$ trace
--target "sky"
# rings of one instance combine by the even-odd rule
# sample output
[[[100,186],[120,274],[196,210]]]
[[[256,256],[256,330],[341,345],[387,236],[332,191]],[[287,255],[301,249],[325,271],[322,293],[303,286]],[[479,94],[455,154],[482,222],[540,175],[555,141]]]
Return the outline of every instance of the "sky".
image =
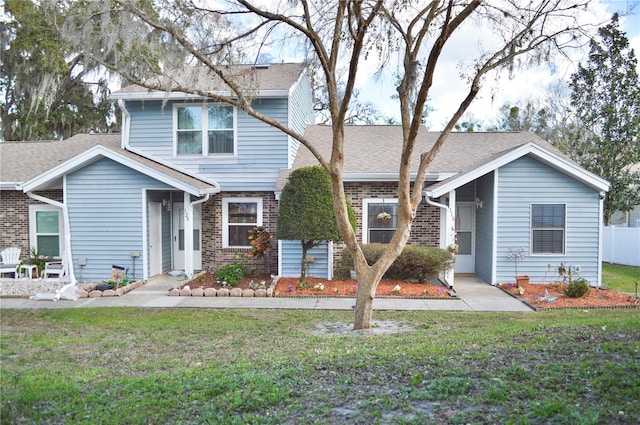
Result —
[[[500,107],[505,104],[521,103],[542,98],[548,85],[560,79],[567,81],[576,70],[579,62],[585,62],[588,52],[588,46],[584,52],[576,53],[572,61],[560,60],[554,62],[553,67],[546,65],[521,71],[512,78],[502,75],[498,81],[494,77],[488,78],[476,99],[463,117],[463,121],[472,118],[488,125],[497,118]],[[435,77],[429,104],[433,108],[428,117],[426,125],[431,130],[441,130],[457,108],[466,93],[466,89],[456,84],[459,80],[459,63],[463,61],[466,54],[472,54],[478,39],[491,37],[481,27],[462,34],[456,40],[452,39],[452,48],[444,52],[441,58],[440,71]],[[621,19],[620,29],[625,32],[637,57],[640,58],[640,1],[602,1],[596,3],[594,18],[608,23],[614,12],[623,13],[631,11]],[[359,81],[358,87],[363,99],[371,101],[379,107],[386,116],[398,117],[398,102],[390,99],[393,89],[394,78],[375,76],[372,66],[369,75]]]

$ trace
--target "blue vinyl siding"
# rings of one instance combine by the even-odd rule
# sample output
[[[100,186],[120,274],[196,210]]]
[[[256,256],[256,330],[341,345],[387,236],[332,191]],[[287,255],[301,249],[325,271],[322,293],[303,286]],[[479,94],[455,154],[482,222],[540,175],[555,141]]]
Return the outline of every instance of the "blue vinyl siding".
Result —
[[[148,201],[142,199],[144,188],[169,189],[166,185],[136,171],[108,159],[102,159],[68,175],[66,181],[66,201],[69,211],[74,267],[78,271],[77,258],[81,256],[87,257],[87,264],[82,271],[82,280],[98,282],[109,278],[112,264],[132,268],[131,250],[143,252],[142,232],[143,228],[143,205]],[[137,259],[135,272],[139,273],[143,266],[142,259]]]
[[[313,95],[311,91],[311,86],[308,78],[305,74],[297,84],[292,88],[290,98],[290,104],[289,108],[291,112],[290,115],[289,127],[298,133],[303,134],[307,125],[314,122],[312,99]],[[289,164],[293,164],[296,155],[299,148],[300,144],[297,140],[290,138],[289,147]]]
[[[493,236],[494,231],[493,226],[494,203],[493,198],[494,173],[490,173],[477,180],[476,185],[476,197],[483,201],[482,208],[476,209],[476,246],[475,251],[476,255],[475,260],[475,274],[479,277],[487,282],[491,282],[492,270]]]
[[[518,261],[518,274],[528,275],[531,282],[543,282],[549,263],[553,268],[561,263],[582,268],[582,276],[592,284],[597,284],[599,233],[599,203],[598,192],[559,171],[528,157],[523,157],[499,169],[498,183],[499,187],[497,259],[497,282],[513,281],[515,273],[514,261],[508,258],[509,248],[525,248],[525,258]],[[566,214],[565,255],[531,255],[530,211],[532,203],[549,204],[566,204]]]
[[[134,148],[166,162],[219,183],[223,191],[267,191],[274,190],[279,170],[288,166],[290,152],[288,137],[282,132],[247,115],[241,111],[237,112],[236,132],[237,142],[237,158],[196,157],[174,157],[173,152],[173,104],[187,102],[138,101],[126,103],[131,117],[130,145]],[[264,98],[253,101],[253,105],[257,111],[286,124],[289,120],[288,102],[286,98]]]
[[[302,254],[302,249],[300,241],[282,241],[281,248],[281,262],[282,264],[281,277],[299,277],[300,273]],[[315,257],[315,262],[311,263],[307,263],[307,275],[312,277],[323,278],[328,278],[328,245],[324,244],[310,250],[307,255]]]

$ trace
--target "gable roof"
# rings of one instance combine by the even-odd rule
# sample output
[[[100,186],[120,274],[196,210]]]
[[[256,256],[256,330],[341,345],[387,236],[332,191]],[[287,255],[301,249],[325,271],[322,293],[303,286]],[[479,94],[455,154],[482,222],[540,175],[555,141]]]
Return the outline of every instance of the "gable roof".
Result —
[[[102,158],[108,158],[181,190],[199,196],[209,193],[218,193],[220,189],[217,183],[186,174],[120,147],[120,134],[80,134],[62,141],[16,142],[0,143],[0,188],[28,191],[48,189],[56,186],[63,175],[70,173]]]
[[[221,79],[208,68],[201,66],[188,66],[173,74],[172,78],[161,76],[150,79],[150,83],[166,87],[166,91],[154,91],[138,85],[130,85],[111,93],[111,99],[163,99],[175,97],[195,96],[186,94],[181,91],[180,87],[188,87],[189,89],[222,94],[229,94],[230,89]],[[247,91],[256,91],[256,94],[262,97],[275,96],[286,96],[291,88],[299,80],[305,69],[305,65],[301,63],[279,63],[281,64],[257,65],[238,65],[230,66],[224,69],[240,87]]]
[[[583,169],[561,153],[558,149],[531,132],[452,132],[429,167],[426,180],[439,182],[429,186],[429,190],[451,190],[468,182],[524,155],[531,155],[599,190],[608,190],[608,182]],[[345,126],[345,141],[343,177],[345,181],[398,181],[402,137],[402,126]],[[305,137],[327,158],[331,155],[332,126],[315,125],[307,127]],[[420,153],[428,151],[433,145],[441,132],[431,132],[421,127],[418,134],[411,164],[411,171],[414,176],[417,172]],[[292,169],[319,164],[306,148],[300,147]],[[284,169],[280,176],[276,191],[281,190],[290,171]]]

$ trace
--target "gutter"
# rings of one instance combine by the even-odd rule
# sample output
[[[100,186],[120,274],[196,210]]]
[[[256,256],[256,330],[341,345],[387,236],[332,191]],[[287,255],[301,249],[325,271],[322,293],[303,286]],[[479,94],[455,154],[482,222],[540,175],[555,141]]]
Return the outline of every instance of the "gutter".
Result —
[[[71,241],[70,223],[69,219],[68,210],[66,204],[55,201],[54,200],[37,195],[29,191],[30,192],[26,192],[27,196],[33,199],[53,206],[61,209],[63,213],[64,237],[64,250],[62,260],[64,266],[66,264],[70,279],[72,285],[76,285],[77,283],[75,276],[73,264],[72,260]]]

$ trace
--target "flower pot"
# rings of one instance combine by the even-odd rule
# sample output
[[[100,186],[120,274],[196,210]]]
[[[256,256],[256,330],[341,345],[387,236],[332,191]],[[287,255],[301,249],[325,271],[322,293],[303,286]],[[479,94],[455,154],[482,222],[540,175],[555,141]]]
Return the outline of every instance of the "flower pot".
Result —
[[[519,275],[521,276],[516,276],[516,282],[517,286],[520,286],[522,284],[529,284],[529,276],[523,275]]]

